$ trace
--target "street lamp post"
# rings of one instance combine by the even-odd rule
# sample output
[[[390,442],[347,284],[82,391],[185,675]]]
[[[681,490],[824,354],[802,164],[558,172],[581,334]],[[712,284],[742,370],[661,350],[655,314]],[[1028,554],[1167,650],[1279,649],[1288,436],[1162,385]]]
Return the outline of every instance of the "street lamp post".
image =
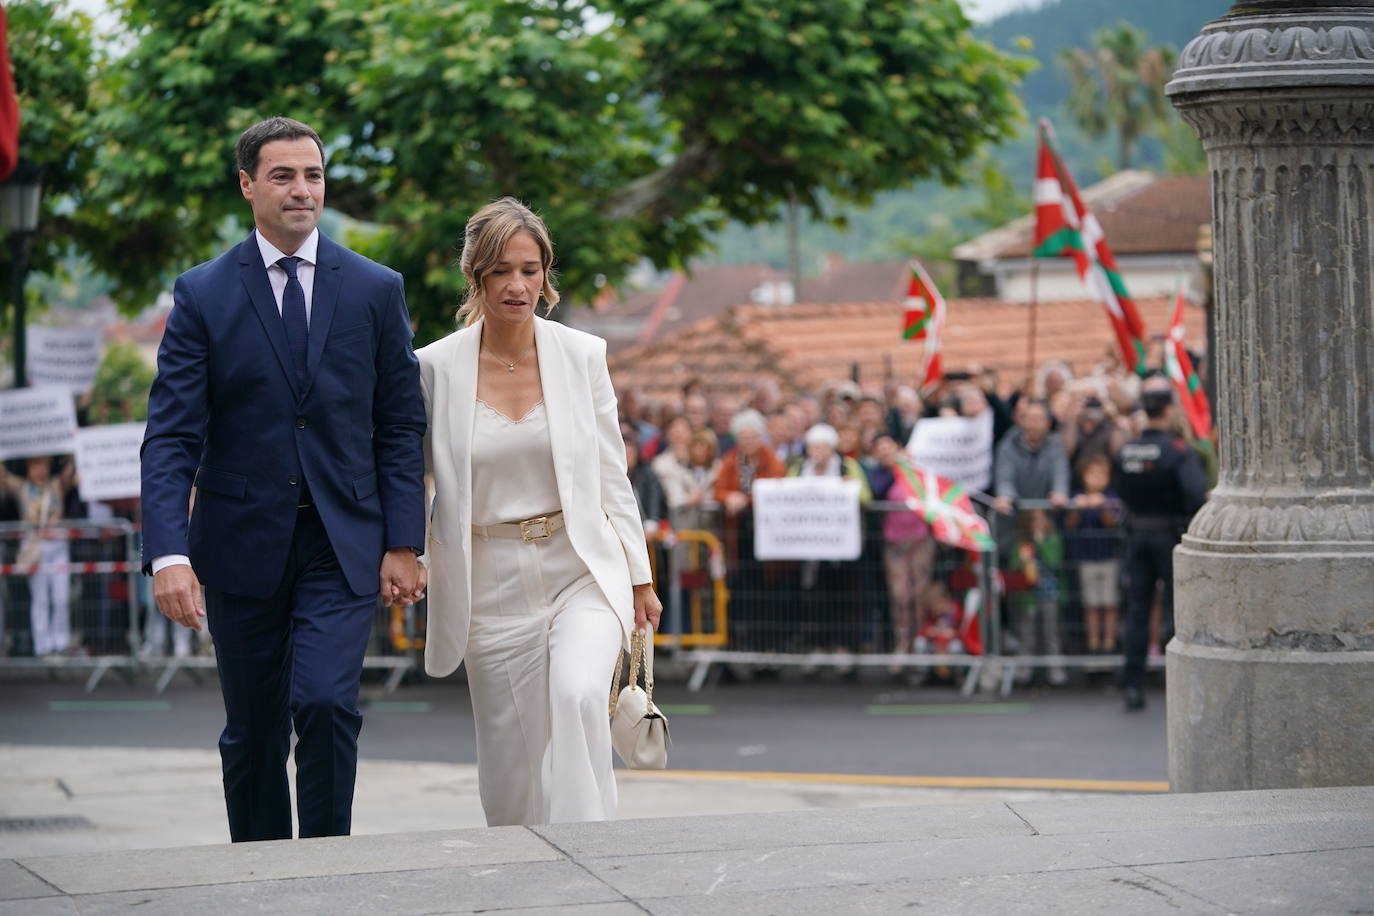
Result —
[[[41,189],[41,167],[21,160],[11,177],[0,188],[0,227],[10,236],[12,251],[13,299],[15,312],[14,329],[15,388],[26,387],[26,368],[25,285],[34,236],[37,230]]]

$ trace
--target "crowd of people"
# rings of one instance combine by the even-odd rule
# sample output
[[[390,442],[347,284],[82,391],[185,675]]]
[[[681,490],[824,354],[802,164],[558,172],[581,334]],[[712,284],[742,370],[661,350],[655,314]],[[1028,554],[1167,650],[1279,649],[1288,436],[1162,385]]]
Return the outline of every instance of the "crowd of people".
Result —
[[[994,443],[992,471],[981,511],[994,525],[1004,652],[1049,656],[1120,653],[1126,624],[1123,595],[1126,508],[1115,491],[1122,449],[1147,423],[1141,391],[1167,389],[1167,380],[1126,373],[1110,358],[1088,375],[1075,377],[1067,364],[1049,363],[1020,384],[1005,384],[997,372],[976,368],[948,373],[937,387],[923,393],[892,378],[877,388],[842,380],[809,393],[784,395],[771,379],[761,379],[743,397],[709,392],[697,381],[673,397],[650,400],[633,390],[620,391],[621,427],[631,480],[648,532],[708,530],[722,541],[729,588],[727,646],[735,650],[798,653],[980,653],[984,642],[974,607],[982,605],[974,554],[937,542],[922,516],[907,509],[900,473],[916,423],[925,417],[991,415]],[[124,651],[128,630],[126,576],[44,572],[9,579],[0,606],[30,608],[27,622],[12,617],[5,631],[5,652],[43,656]],[[856,561],[762,562],[755,557],[751,491],[756,480],[789,476],[835,476],[858,481],[864,513],[864,552]],[[136,519],[136,505],[83,502],[69,457],[10,462],[0,493],[0,514],[31,526],[28,536],[8,541],[5,557],[18,565],[124,558],[122,546],[57,538],[51,525],[61,520]],[[134,595],[143,629],[138,651],[145,656],[195,653],[192,631],[168,625],[145,594]],[[1169,630],[1162,588],[1153,603],[1146,637],[1150,655],[1160,652]],[[1195,440],[1178,414],[1170,423],[1212,477],[1215,453],[1207,442]],[[1052,664],[1041,675],[1051,684],[1064,684],[1068,672]],[[660,571],[668,569],[667,549],[659,546]],[[68,611],[75,602],[82,608],[75,626]]]
[[[693,380],[677,395],[650,400],[635,390],[621,391],[621,426],[634,488],[649,531],[706,529],[723,540],[729,589],[727,644],[731,649],[796,653],[981,653],[983,640],[972,607],[983,603],[972,553],[937,542],[922,516],[907,509],[897,465],[909,458],[906,450],[916,424],[925,417],[990,415],[994,440],[991,474],[978,497],[995,537],[1004,652],[1043,656],[1119,653],[1124,639],[1123,578],[1129,513],[1118,495],[1122,449],[1150,425],[1164,423],[1210,476],[1214,464],[1212,444],[1194,439],[1179,411],[1160,412],[1165,420],[1152,421],[1147,402],[1172,390],[1163,375],[1127,373],[1110,355],[1090,373],[1077,378],[1066,363],[1049,363],[1025,381],[1005,383],[998,372],[977,367],[947,374],[935,388],[922,393],[894,378],[872,388],[845,380],[786,397],[770,379],[761,380],[743,396],[708,394],[705,384]],[[752,488],[756,480],[787,476],[829,476],[858,480],[864,512],[864,552],[857,561],[759,562],[753,555]],[[1169,633],[1167,594],[1151,580],[1149,652],[1158,654]],[[1067,681],[1065,668],[1051,663],[1038,674],[1054,686]]]
[[[133,549],[137,552],[138,499],[92,500],[83,495],[73,455],[43,455],[9,460],[0,465],[0,523],[7,523],[0,538],[0,562],[28,572],[0,577],[0,655],[48,658],[128,654],[132,633],[138,644],[132,648],[143,658],[189,657],[209,644],[187,628],[171,626],[154,605],[147,577],[135,576],[131,601],[129,575],[104,566],[101,572],[75,574],[69,570],[75,564],[128,561],[130,544],[120,525],[125,522],[135,529]],[[89,394],[77,399],[77,415],[80,426],[129,422],[133,412],[126,402],[93,401]]]

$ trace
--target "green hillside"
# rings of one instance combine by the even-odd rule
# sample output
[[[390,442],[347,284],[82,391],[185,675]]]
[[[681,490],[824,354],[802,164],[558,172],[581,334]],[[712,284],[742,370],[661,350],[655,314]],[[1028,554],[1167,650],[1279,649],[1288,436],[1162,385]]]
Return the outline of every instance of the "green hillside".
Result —
[[[1068,93],[1068,79],[1057,58],[1062,49],[1088,45],[1095,30],[1125,21],[1145,31],[1152,44],[1167,44],[1179,51],[1205,24],[1229,9],[1230,0],[1153,0],[1144,3],[1115,0],[1047,0],[1042,6],[1011,12],[978,28],[979,34],[999,47],[1038,58],[1041,65],[1024,83],[1023,98],[1029,118],[1020,136],[985,152],[989,166],[1001,175],[1012,193],[985,190],[975,181],[956,189],[930,183],[882,194],[867,208],[838,207],[830,214],[843,222],[839,226],[823,221],[806,221],[800,231],[803,270],[808,273],[830,251],[858,261],[919,255],[932,258],[947,255],[949,247],[1015,213],[1019,203],[1028,207],[1036,144],[1033,126],[1036,119],[1048,116],[1055,124],[1061,153],[1081,186],[1097,181],[1113,168],[1116,142],[1110,137],[1097,140],[1086,137],[1067,116],[1062,104]],[[786,267],[785,227],[779,223],[750,227],[731,225],[718,235],[716,254],[704,260],[719,262],[761,262]],[[1140,145],[1136,167],[1164,172],[1164,147],[1159,138],[1147,136]],[[1175,125],[1185,142],[1192,142],[1185,126]]]
[[[1028,77],[1024,85],[1023,99],[1030,110],[1057,107],[1068,91],[1067,77],[1056,61],[1060,50],[1089,45],[1094,30],[1126,21],[1146,31],[1154,44],[1172,44],[1179,52],[1204,24],[1222,15],[1231,5],[1230,0],[1150,0],[1146,2],[1123,2],[1119,0],[1049,0],[1040,6],[1011,12],[988,23],[977,30],[979,35],[1000,48],[1015,49],[1019,38],[1029,39],[1032,47],[1031,54],[1041,62],[1041,68]]]

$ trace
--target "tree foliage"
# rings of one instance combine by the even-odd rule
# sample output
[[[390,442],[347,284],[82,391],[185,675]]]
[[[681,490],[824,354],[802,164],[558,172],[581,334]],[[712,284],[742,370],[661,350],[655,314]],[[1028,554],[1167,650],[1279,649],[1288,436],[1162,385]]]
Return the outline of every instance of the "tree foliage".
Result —
[[[113,341],[106,345],[91,392],[88,415],[92,421],[98,424],[134,421],[146,421],[148,396],[153,379],[154,373],[147,360],[133,344],[123,341]]]
[[[6,5],[8,37],[15,86],[21,113],[21,158],[41,168],[44,193],[40,215],[40,238],[35,246],[32,269],[51,272],[75,226],[70,214],[71,200],[81,195],[92,175],[94,141],[91,132],[90,93],[100,59],[93,46],[91,20],[82,13],[69,11],[53,0],[31,0]],[[7,245],[1,257],[8,259],[10,255]]]
[[[1020,113],[1013,89],[1027,65],[974,39],[956,0],[913,3],[858,0],[595,0],[470,0],[461,4],[424,4],[406,0],[117,0],[128,41],[96,80],[88,145],[94,158],[78,201],[73,236],[118,283],[123,301],[142,302],[173,273],[208,255],[245,230],[249,214],[233,180],[232,145],[241,129],[268,114],[287,114],[316,125],[329,148],[327,203],[351,218],[348,242],[402,272],[425,339],[447,332],[462,283],[454,264],[466,216],[495,196],[514,193],[545,215],[555,240],[562,286],[572,301],[587,301],[646,256],[661,266],[678,266],[706,246],[709,234],[729,220],[766,221],[793,192],[814,216],[824,216],[824,202],[854,203],[925,177],[958,182],[977,149],[1011,134]]]
[[[1144,31],[1124,23],[1094,33],[1092,49],[1077,48],[1063,51],[1062,59],[1070,74],[1071,92],[1067,104],[1070,114],[1089,136],[1100,137],[1115,130],[1118,140],[1117,168],[1124,170],[1130,167],[1136,144],[1143,135],[1156,131],[1166,123],[1171,111],[1163,89],[1175,70],[1176,53],[1172,47],[1150,47]]]

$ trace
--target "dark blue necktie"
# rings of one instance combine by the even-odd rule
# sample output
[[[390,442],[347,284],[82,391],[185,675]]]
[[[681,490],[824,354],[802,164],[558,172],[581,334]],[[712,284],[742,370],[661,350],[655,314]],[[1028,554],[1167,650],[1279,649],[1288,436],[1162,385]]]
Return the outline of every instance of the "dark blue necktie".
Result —
[[[289,256],[280,259],[277,263],[288,275],[282,298],[282,313],[288,345],[298,380],[303,386],[306,378],[307,360],[308,328],[304,289],[298,278],[297,269],[301,258]]]

